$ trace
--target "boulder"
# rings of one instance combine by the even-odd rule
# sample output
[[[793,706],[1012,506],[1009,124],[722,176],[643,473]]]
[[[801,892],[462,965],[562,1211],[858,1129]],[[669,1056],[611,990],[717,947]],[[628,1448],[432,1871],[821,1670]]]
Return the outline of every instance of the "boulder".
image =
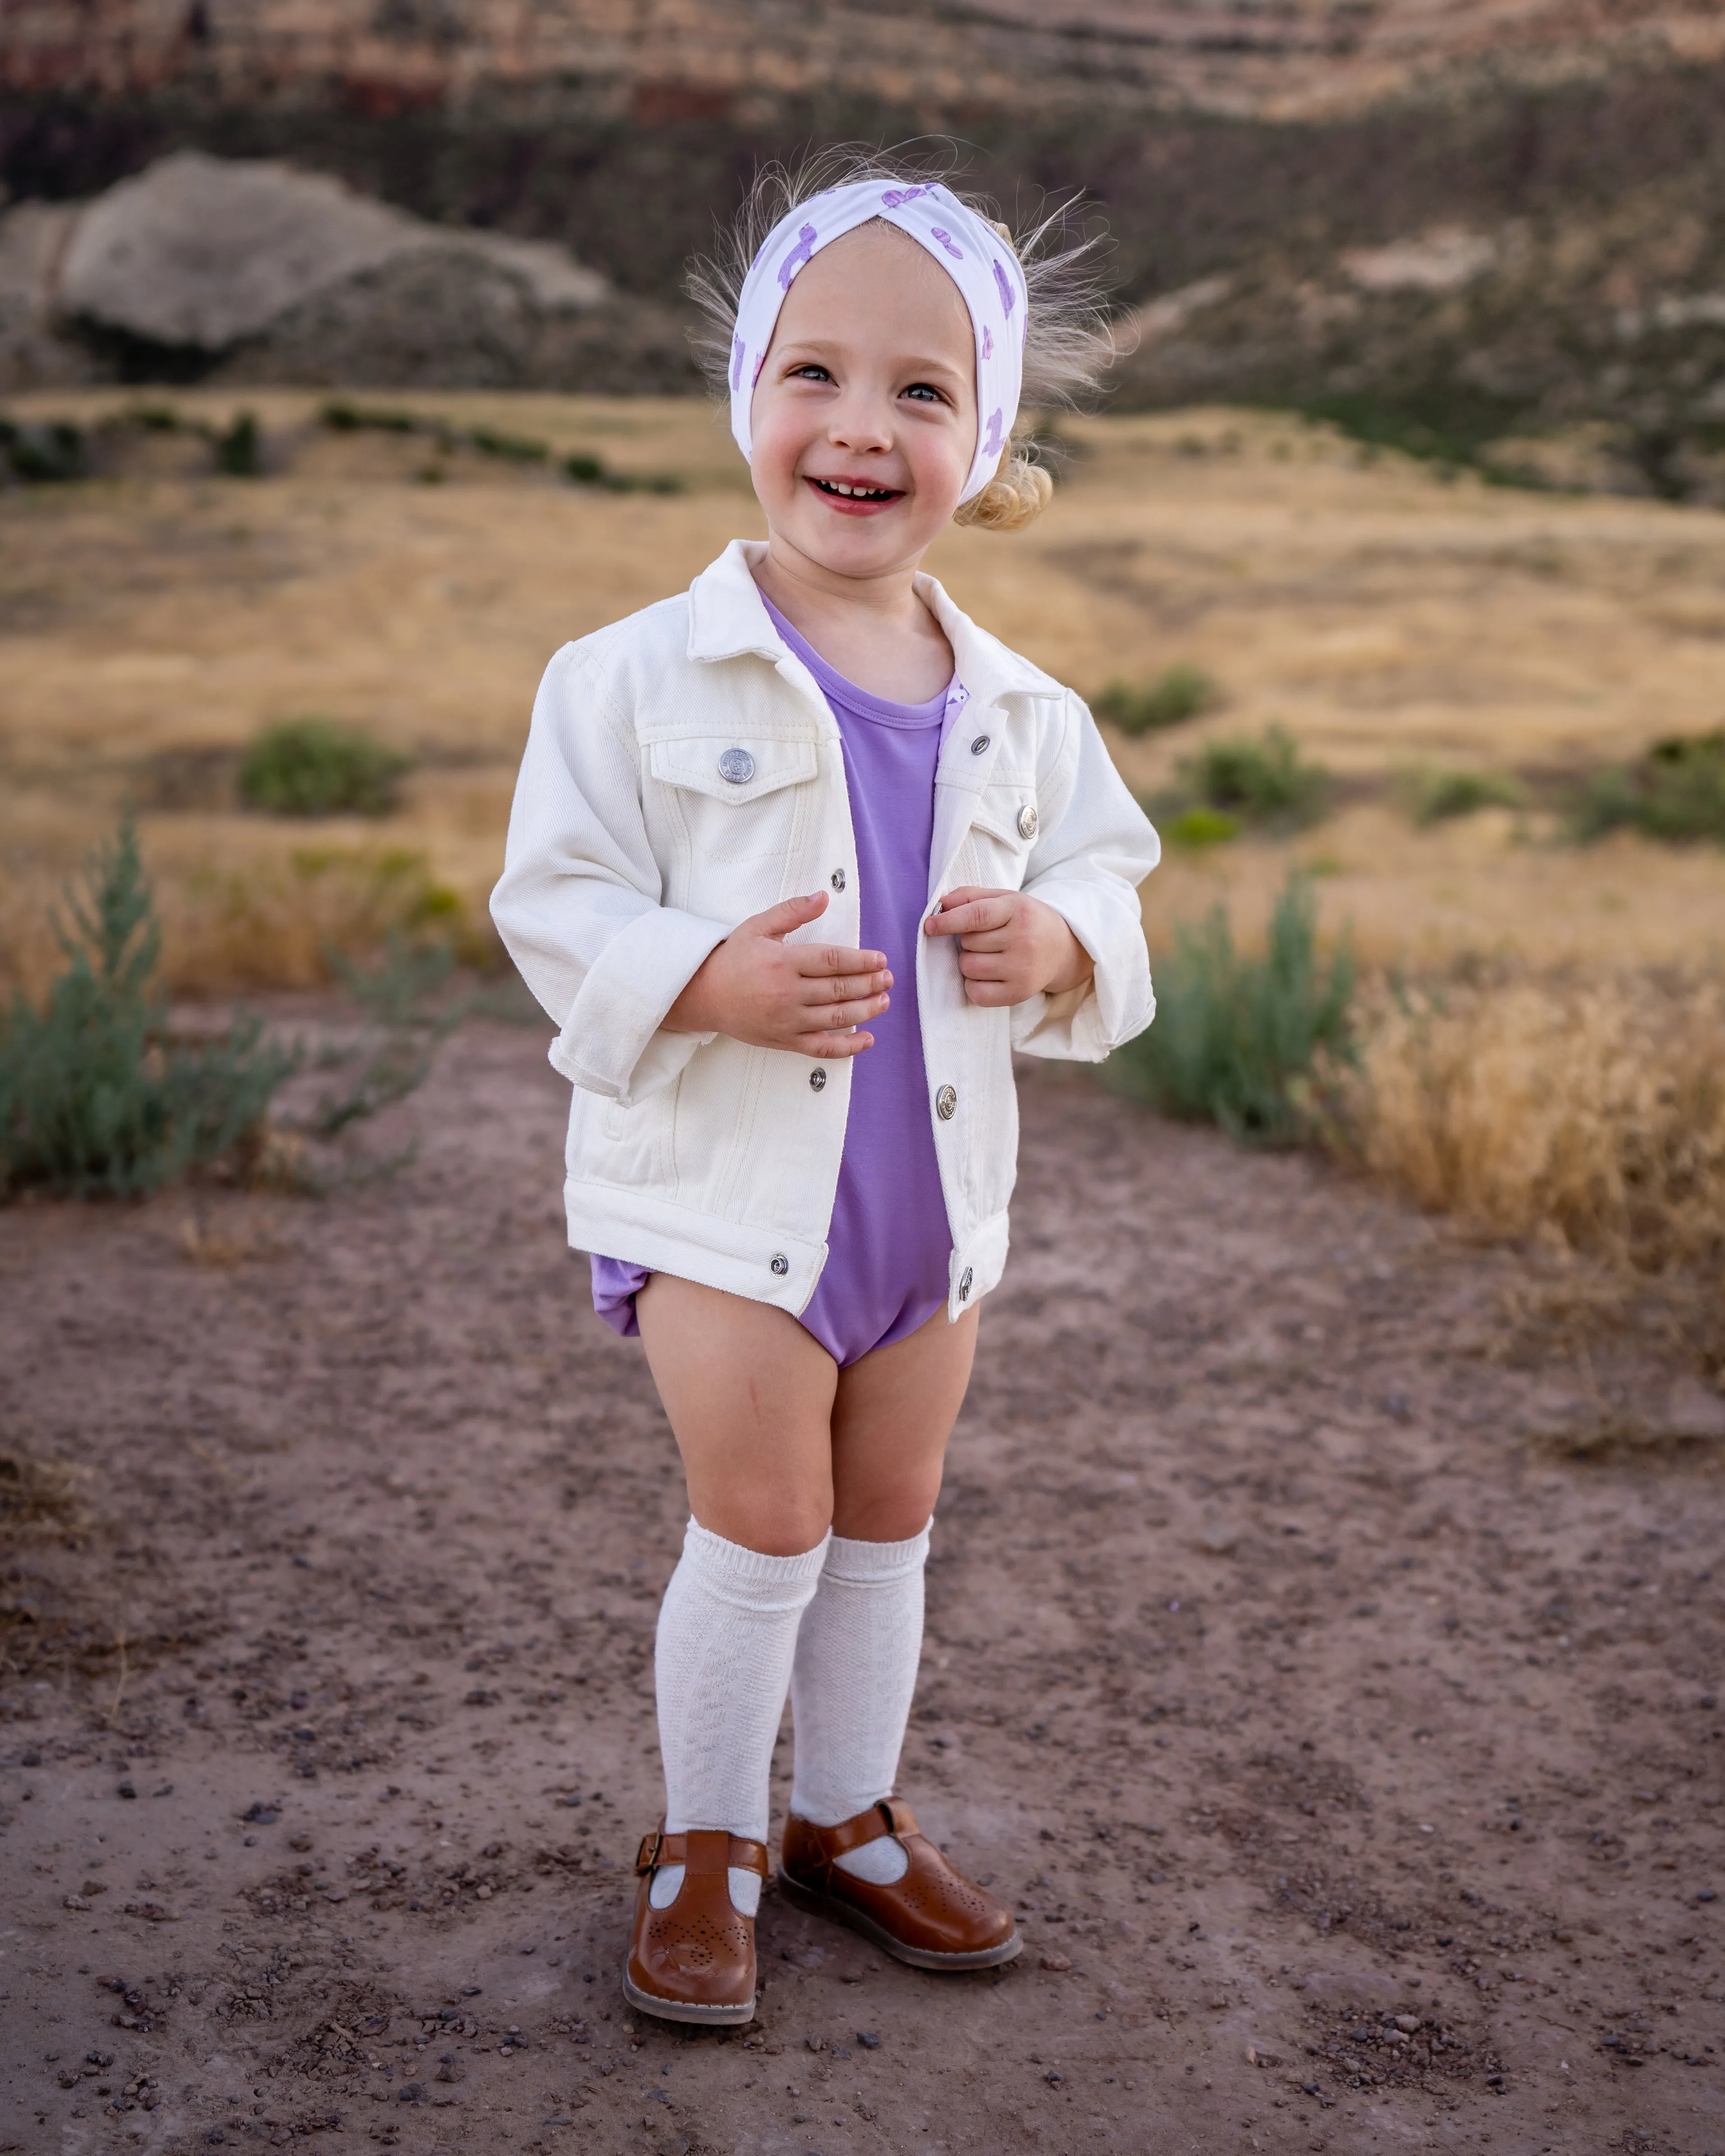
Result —
[[[189,150],[173,154],[85,204],[21,203],[0,215],[0,391],[114,377],[377,387],[479,387],[684,393],[697,386],[683,310],[612,292],[604,280],[555,244],[430,223],[357,192],[338,180],[265,160],[223,160]]]
[[[407,270],[446,289],[468,280],[483,287],[509,287],[525,313],[536,316],[583,311],[603,305],[609,295],[604,280],[552,244],[434,226],[355,192],[336,179],[264,160],[222,160],[191,150],[165,157],[140,176],[121,182],[83,210],[64,253],[55,296],[59,311],[69,318],[154,345],[219,355],[268,332],[315,301],[389,270]]]

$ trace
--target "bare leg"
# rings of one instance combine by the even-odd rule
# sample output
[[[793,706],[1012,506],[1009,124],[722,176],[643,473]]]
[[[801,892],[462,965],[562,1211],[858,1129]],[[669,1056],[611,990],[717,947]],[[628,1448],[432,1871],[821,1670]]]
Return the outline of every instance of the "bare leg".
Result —
[[[776,1308],[665,1274],[655,1274],[637,1297],[638,1318],[649,1364],[682,1456],[691,1512],[703,1527],[748,1549],[784,1557],[814,1548],[831,1523],[833,1507],[831,1419],[838,1369],[833,1359],[794,1319]]]
[[[945,1449],[968,1387],[975,1350],[979,1312],[973,1309],[952,1324],[942,1308],[916,1332],[839,1371],[830,1426],[834,1532],[845,1537],[868,1542],[894,1542],[917,1535],[932,1514],[942,1478]]]
[[[825,1350],[785,1312],[667,1275],[655,1274],[637,1297],[637,1312],[649,1365],[684,1461],[692,1513],[702,1526],[747,1548],[785,1556],[813,1548],[829,1525],[854,1539],[891,1541],[918,1534],[934,1508],[945,1448],[968,1382],[977,1332],[976,1311],[950,1325],[941,1310],[915,1333],[840,1371]]]

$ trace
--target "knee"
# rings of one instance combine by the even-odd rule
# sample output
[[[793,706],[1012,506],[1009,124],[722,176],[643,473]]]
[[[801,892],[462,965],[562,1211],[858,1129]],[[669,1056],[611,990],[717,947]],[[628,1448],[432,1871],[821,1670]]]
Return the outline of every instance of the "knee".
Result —
[[[750,1505],[723,1503],[710,1507],[696,1516],[700,1526],[760,1555],[786,1558],[804,1554],[819,1545],[832,1524],[830,1505],[824,1507],[788,1495],[782,1500]]]

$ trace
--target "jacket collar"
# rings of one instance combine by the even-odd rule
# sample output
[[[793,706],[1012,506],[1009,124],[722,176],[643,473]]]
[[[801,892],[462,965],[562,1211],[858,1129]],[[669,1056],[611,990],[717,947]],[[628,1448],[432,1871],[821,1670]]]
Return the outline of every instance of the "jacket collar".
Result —
[[[765,542],[736,540],[691,583],[688,656],[710,661],[754,653],[778,664],[790,656],[767,611],[751,567],[766,552]],[[1062,696],[1059,683],[980,629],[953,603],[936,578],[920,572],[915,579],[916,592],[934,614],[954,652],[956,673],[975,705],[988,706],[1014,693],[1039,698]]]

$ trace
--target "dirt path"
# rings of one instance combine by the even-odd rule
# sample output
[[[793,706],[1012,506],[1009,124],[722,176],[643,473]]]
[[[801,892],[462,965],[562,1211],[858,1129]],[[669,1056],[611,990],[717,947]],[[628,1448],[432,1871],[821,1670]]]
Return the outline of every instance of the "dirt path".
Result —
[[[1029,1078],[1016,1237],[938,1517],[925,1671],[901,1779],[925,1823],[1021,1910],[1025,1955],[998,1977],[931,1979],[768,1900],[760,2020],[727,2040],[636,2024],[618,1990],[634,1842],[656,1803],[651,1630],[682,1517],[673,1456],[638,1353],[593,1321],[556,1209],[562,1095],[536,1034],[471,1026],[403,1116],[422,1137],[418,1163],[395,1182],[316,1202],[173,1197],[134,1211],[38,1205],[0,1214],[0,1436],[95,1466],[83,1537],[20,1548],[4,1572],[0,2148],[249,2148],[734,2152],[1422,2149],[1724,2151],[1720,1534],[1725,1481],[1693,1469],[1547,1465],[1532,1438],[1592,1412],[1567,1367],[1488,1355],[1512,1262],[1480,1256],[1325,1170],[1148,1120],[1075,1076]],[[1618,1372],[1647,1399],[1686,1382],[1675,1369]]]

